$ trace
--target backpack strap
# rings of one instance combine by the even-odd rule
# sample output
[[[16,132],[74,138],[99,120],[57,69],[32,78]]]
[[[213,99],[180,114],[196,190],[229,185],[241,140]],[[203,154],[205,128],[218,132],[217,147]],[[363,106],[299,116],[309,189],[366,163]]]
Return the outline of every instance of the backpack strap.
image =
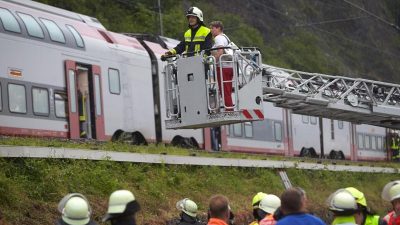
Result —
[[[230,41],[231,42],[229,38],[224,34],[222,34],[227,40],[229,45]]]

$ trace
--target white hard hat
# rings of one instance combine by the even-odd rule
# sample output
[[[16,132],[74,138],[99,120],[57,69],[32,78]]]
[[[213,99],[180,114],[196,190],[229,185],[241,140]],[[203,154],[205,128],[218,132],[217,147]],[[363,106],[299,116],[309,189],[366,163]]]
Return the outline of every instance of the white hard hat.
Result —
[[[84,225],[90,222],[90,217],[89,206],[86,200],[80,197],[76,197],[71,197],[66,203],[64,208],[62,212],[62,220],[66,223],[70,225]]]
[[[176,205],[177,209],[182,211],[188,215],[192,217],[196,217],[197,216],[197,212],[198,208],[196,203],[193,201],[187,198],[186,198],[177,202]]]
[[[111,194],[109,200],[108,209],[107,213],[110,214],[115,214],[122,213],[125,211],[127,204],[133,201],[135,201],[135,197],[134,197],[133,193],[127,190],[117,190]]]
[[[196,16],[202,23],[203,21],[203,15],[202,11],[199,8],[195,7],[191,7],[187,10],[186,14],[186,18],[188,16]]]
[[[388,185],[387,183],[383,189],[381,196],[384,200],[388,201],[392,201],[396,199],[400,198],[400,180],[396,180],[396,181],[389,182]]]
[[[350,192],[345,189],[340,189],[338,190],[332,194],[330,196],[327,201],[329,209],[333,211],[343,212],[346,211],[357,210],[358,208],[356,199],[353,196]]]
[[[273,214],[277,208],[281,206],[281,201],[279,197],[275,195],[271,194],[268,194],[264,197],[263,197],[259,204],[259,208],[268,213]]]

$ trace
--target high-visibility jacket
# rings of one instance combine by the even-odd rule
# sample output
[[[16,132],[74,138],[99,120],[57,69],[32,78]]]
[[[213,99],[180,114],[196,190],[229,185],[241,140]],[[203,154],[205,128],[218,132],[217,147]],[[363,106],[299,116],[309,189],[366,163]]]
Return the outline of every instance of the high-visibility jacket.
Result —
[[[210,29],[203,25],[199,25],[199,26],[193,29],[193,28],[188,29],[184,34],[184,40],[179,43],[176,47],[170,50],[170,52],[174,54],[188,53],[197,52],[194,54],[188,54],[188,56],[191,56],[199,54],[198,52],[199,52],[206,49],[210,49],[212,46],[212,37]]]
[[[367,213],[365,221],[363,225],[379,225],[380,223],[380,216],[376,215],[372,215],[368,214]]]
[[[400,216],[396,216],[394,211],[392,211],[386,215],[383,220],[388,224],[386,225],[400,225]]]
[[[392,138],[391,149],[394,150],[398,150],[399,148],[399,138],[393,137]]]
[[[254,221],[249,224],[250,225],[259,225],[258,221]]]
[[[338,216],[333,220],[332,225],[356,225],[354,216]]]

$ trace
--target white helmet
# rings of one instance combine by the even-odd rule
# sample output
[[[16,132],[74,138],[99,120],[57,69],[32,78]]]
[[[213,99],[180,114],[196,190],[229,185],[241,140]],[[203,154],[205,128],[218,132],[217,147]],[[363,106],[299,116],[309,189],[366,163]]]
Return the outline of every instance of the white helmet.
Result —
[[[270,214],[272,214],[275,212],[277,208],[281,206],[281,201],[279,197],[275,195],[272,194],[268,194],[264,197],[263,197],[259,204],[259,208],[266,212]]]
[[[382,192],[381,196],[384,200],[388,201],[392,201],[396,199],[400,198],[400,180],[395,180],[397,181],[388,182],[390,183],[386,184]]]
[[[198,208],[196,203],[193,201],[187,198],[181,200],[176,203],[176,207],[177,209],[182,211],[188,215],[192,217],[196,217],[197,216],[197,212]]]
[[[127,190],[117,190],[112,193],[109,198],[108,209],[106,214],[103,218],[103,222],[108,220],[118,215],[126,213],[132,213],[132,214],[140,210],[140,205],[136,202],[135,197],[132,192],[131,192]],[[128,205],[132,206],[132,208],[128,208]]]
[[[84,225],[90,222],[90,214],[88,202],[84,199],[80,197],[75,196],[68,199],[62,212],[62,220],[66,223],[70,225]]]
[[[350,211],[354,211],[358,209],[357,202],[356,200],[350,192],[344,189],[340,189],[338,190],[332,194],[330,196],[327,201],[329,209],[333,211],[341,212]]]
[[[195,7],[191,7],[187,10],[186,15],[186,17],[191,16],[196,16],[202,23],[203,21],[203,14],[201,10],[199,8]]]

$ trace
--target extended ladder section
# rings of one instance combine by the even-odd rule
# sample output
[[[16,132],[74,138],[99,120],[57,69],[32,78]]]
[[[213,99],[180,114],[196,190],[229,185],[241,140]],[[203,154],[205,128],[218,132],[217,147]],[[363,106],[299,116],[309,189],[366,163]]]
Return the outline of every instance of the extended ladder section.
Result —
[[[285,108],[292,109],[294,113],[306,115],[318,116],[357,123],[368,124],[396,129],[400,129],[400,85],[363,79],[359,79],[314,73],[310,73],[286,69],[270,66],[264,66],[263,87],[263,97],[264,101],[273,102],[276,106]]]
[[[259,51],[254,48],[237,49],[231,54],[222,54],[218,60],[213,56],[206,56],[202,54],[189,57],[176,57],[167,59],[167,64],[164,71],[165,75],[166,104],[167,118],[165,122],[168,129],[189,129],[210,127],[242,122],[258,120],[264,119],[262,107],[262,80],[261,55]],[[222,75],[218,76],[217,69]]]

